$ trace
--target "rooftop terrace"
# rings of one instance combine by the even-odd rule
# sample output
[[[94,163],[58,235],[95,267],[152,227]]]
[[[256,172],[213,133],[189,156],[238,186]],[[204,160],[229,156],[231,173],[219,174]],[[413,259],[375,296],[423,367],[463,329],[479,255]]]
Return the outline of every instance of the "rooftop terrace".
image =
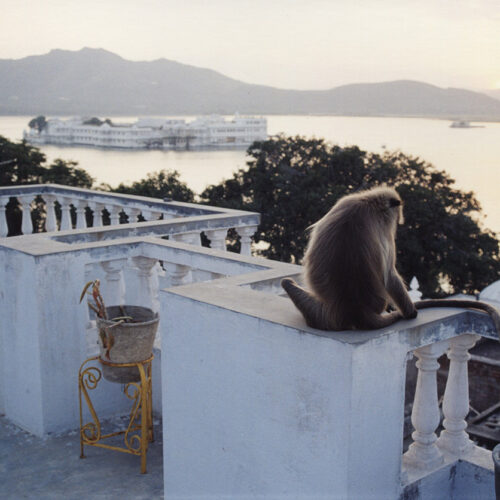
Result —
[[[77,372],[82,361],[96,353],[97,332],[94,317],[78,302],[83,283],[99,277],[108,303],[144,305],[160,313],[160,328],[153,369],[153,408],[163,427],[163,479],[165,498],[345,498],[450,498],[494,498],[492,453],[476,446],[467,436],[465,418],[468,411],[468,351],[481,337],[496,338],[492,321],[483,313],[448,309],[422,311],[416,320],[402,321],[386,329],[368,332],[325,332],[308,328],[290,300],[281,295],[280,278],[300,275],[300,267],[250,256],[251,237],[259,221],[258,214],[54,186],[0,188],[0,373],[0,412],[7,416],[0,429],[9,442],[35,446],[25,459],[17,446],[2,452],[2,470],[19,478],[33,466],[26,480],[38,497],[58,492],[72,494],[85,483],[68,478],[55,485],[47,479],[70,470],[87,480],[87,490],[78,497],[92,498],[94,479],[107,493],[118,484],[130,486],[131,498],[152,498],[159,493],[157,464],[159,445],[151,446],[147,476],[119,480],[124,471],[139,470],[138,458],[92,449],[87,460],[79,461],[78,434]],[[413,405],[413,443],[403,455],[404,396],[407,359],[417,357],[418,378]],[[115,418],[127,411],[114,384],[107,384],[95,402],[100,418]],[[444,398],[444,430],[436,436],[439,419],[436,376],[439,357],[446,352],[451,364]],[[23,210],[22,236],[8,237],[1,209],[12,196],[18,198]],[[47,214],[43,232],[34,234],[31,215],[35,195],[41,195]],[[235,227],[241,238],[241,255],[226,251],[227,230]],[[110,225],[102,226],[103,208],[110,214]],[[210,248],[200,246],[202,231],[210,242]],[[39,438],[15,432],[14,424]],[[76,220],[71,221],[70,204],[76,209]],[[53,207],[56,199],[60,207],[60,218]],[[38,474],[41,478],[38,487],[33,479]],[[23,463],[16,467],[15,456]],[[137,222],[139,212],[145,221]]]

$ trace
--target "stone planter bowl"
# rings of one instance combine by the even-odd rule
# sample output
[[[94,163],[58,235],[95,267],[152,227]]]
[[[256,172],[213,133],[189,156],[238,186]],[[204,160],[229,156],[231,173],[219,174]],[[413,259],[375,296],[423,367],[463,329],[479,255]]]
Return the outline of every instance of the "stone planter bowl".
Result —
[[[113,363],[129,363],[147,360],[151,355],[159,321],[158,314],[147,308],[139,306],[124,305],[121,309],[118,305],[105,308],[109,319],[122,316],[124,311],[126,316],[131,316],[136,323],[120,323],[109,330],[114,338],[114,343],[109,352],[109,359],[105,356],[106,352],[99,337],[99,343],[101,351],[101,358],[105,361],[109,361]],[[102,364],[102,371],[105,379],[112,382],[123,383],[136,382],[140,381],[139,371],[137,367],[113,367]],[[116,322],[97,318],[97,329],[113,326]]]

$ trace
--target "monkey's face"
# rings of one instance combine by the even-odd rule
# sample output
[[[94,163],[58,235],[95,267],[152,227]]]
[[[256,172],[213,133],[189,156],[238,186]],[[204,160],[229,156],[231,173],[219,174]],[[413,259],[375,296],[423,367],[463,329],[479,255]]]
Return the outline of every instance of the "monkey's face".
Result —
[[[393,219],[395,222],[395,224],[404,224],[403,203],[399,196],[395,196],[388,199],[389,208],[393,215]]]
[[[402,225],[405,222],[404,217],[403,208],[403,204],[401,204],[399,208],[398,219],[398,224]]]

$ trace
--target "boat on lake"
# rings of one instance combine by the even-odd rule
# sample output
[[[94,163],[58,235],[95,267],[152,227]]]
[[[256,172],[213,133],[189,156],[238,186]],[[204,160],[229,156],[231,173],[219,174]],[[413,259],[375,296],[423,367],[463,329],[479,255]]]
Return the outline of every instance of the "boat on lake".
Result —
[[[469,121],[465,120],[460,120],[456,121],[453,121],[450,126],[452,128],[484,128],[484,126],[482,125],[472,125]]]

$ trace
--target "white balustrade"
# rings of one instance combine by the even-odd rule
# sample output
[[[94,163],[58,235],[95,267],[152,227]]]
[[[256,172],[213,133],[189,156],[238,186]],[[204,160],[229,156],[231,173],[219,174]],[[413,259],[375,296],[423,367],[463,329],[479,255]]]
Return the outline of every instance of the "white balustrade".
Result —
[[[24,197],[22,196],[18,198],[22,208],[22,223],[21,230],[24,235],[33,233],[33,224],[31,216],[31,204],[33,200],[32,196],[26,196]]]
[[[246,227],[239,227],[236,229],[240,237],[241,249],[240,253],[243,255],[251,255],[251,239],[257,230],[257,226],[248,226]]]
[[[106,275],[102,288],[102,293],[106,302],[106,306],[119,305],[124,305],[125,299],[125,284],[123,274],[123,269],[128,259],[115,259],[101,262],[101,265],[104,270]]]
[[[108,206],[106,207],[110,215],[110,225],[119,225],[120,223],[120,213],[122,210],[120,206],[114,205],[112,206]]]
[[[169,277],[170,285],[173,286],[177,286],[185,284],[189,282],[188,277],[191,270],[190,266],[184,265],[176,264],[165,262],[164,265],[166,272]]]
[[[156,265],[158,260],[142,256],[132,257],[132,263],[137,267],[138,286],[139,292],[136,296],[136,301],[134,305],[150,308],[155,312],[159,312],[159,302],[158,295],[159,289]]]
[[[213,230],[205,231],[206,236],[210,241],[210,247],[214,249],[222,250],[226,251],[226,238],[227,232],[226,228],[221,230]]]
[[[75,228],[78,230],[79,229],[85,229],[87,226],[86,216],[86,212],[85,209],[87,205],[87,201],[83,200],[79,200],[81,201],[76,202],[76,224]]]
[[[146,209],[142,209],[140,213],[141,213],[142,218],[146,221],[148,221],[152,219],[151,211]]]
[[[56,198],[60,205],[61,209],[61,217],[60,230],[63,231],[72,229],[71,214],[71,209],[70,207],[71,203],[71,199],[67,197],[60,196]]]
[[[430,469],[434,468],[443,462],[443,456],[436,444],[437,437],[435,431],[440,421],[440,417],[437,393],[437,380],[436,376],[439,365],[437,359],[444,353],[448,346],[448,341],[441,341],[416,349],[414,352],[418,359],[416,365],[418,369],[417,382],[411,420],[415,430],[412,434],[413,442],[403,457],[403,462],[408,465],[424,469]]]
[[[128,218],[128,223],[132,223],[137,222],[137,218],[140,212],[140,210],[135,208],[128,207],[124,207],[123,210],[127,216]]]
[[[121,211],[127,215],[130,223],[136,223],[140,214],[141,220],[148,221],[162,220],[167,224],[172,221],[172,226],[164,234],[172,234],[178,229],[185,233],[176,240],[190,244],[201,245],[200,232],[206,228],[198,228],[198,223],[189,221],[186,226],[175,225],[175,221],[188,217],[201,217],[201,220],[211,221],[211,211],[204,212],[203,207],[193,204],[191,214],[189,204],[182,204],[182,211],[175,202],[168,203],[159,199],[153,199],[149,202],[135,196],[121,195],[77,188],[45,184],[14,187],[0,187],[0,237],[8,236],[7,211],[6,206],[11,198],[17,198],[22,212],[21,232],[28,235],[36,231],[45,231],[50,234],[58,231],[85,230],[89,226],[97,228],[103,226],[103,211],[109,213],[110,224],[114,226],[120,224]],[[252,214],[245,216],[243,212],[226,209],[218,209],[219,213],[216,218],[221,227],[213,226],[207,230],[210,235],[211,247],[224,250],[227,228],[242,225],[239,229],[243,254],[250,254],[251,236],[254,232],[256,216]],[[45,220],[33,221],[32,217],[35,206],[33,201],[43,197],[46,213]],[[228,217],[227,223],[220,224],[220,214]],[[88,221],[87,214],[93,212],[92,222]],[[243,226],[246,220],[252,225],[250,229]],[[39,222],[44,224],[44,230],[39,227]],[[60,222],[57,216],[60,207]]]
[[[137,222],[138,220],[138,218],[141,212],[140,209],[136,208],[131,208],[130,211],[129,222]],[[131,216],[132,219],[130,219]]]
[[[53,232],[57,231],[57,222],[55,210],[55,201],[56,199],[54,195],[44,195],[44,199],[46,206],[46,213],[45,230],[48,232]]]
[[[9,197],[3,197],[1,198],[0,199],[0,238],[2,237],[6,237],[8,234],[8,227],[6,215],[6,206],[9,201]]]
[[[450,347],[447,355],[450,361],[448,376],[443,402],[444,428],[437,442],[438,447],[458,457],[462,456],[474,446],[465,430],[467,426],[465,419],[469,411],[468,361],[470,357],[469,351],[479,339],[480,335],[466,334],[450,339]]]
[[[91,210],[92,210],[93,214],[93,224],[92,222],[93,227],[101,227],[103,226],[103,222],[102,211],[104,207],[102,204],[94,202],[89,202],[88,205]]]

